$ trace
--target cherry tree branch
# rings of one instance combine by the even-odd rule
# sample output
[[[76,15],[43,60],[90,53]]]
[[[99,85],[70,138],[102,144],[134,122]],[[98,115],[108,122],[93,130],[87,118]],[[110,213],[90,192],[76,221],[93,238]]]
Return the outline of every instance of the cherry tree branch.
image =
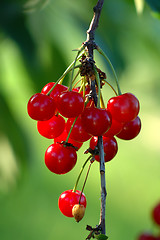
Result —
[[[107,193],[106,189],[105,170],[104,152],[103,145],[103,139],[101,135],[99,138],[98,136],[98,145],[100,160],[100,167],[101,187],[101,205],[100,220],[99,225],[101,229],[102,234],[106,234],[105,222],[105,218],[106,200]],[[86,46],[88,53],[88,61],[92,64],[94,65],[94,61],[93,52],[96,47],[97,47],[95,41],[95,30],[97,29],[101,12],[103,6],[104,0],[98,0],[98,1],[95,7],[93,8],[94,14],[92,19],[88,30],[87,31],[87,38],[84,44]],[[91,89],[92,93],[95,93],[96,91],[95,82],[96,81],[92,79],[91,82]],[[95,97],[95,94],[93,94],[94,96],[93,96],[95,103],[96,107],[97,105],[97,96]]]
[[[101,135],[99,138],[98,136],[98,145],[100,160],[100,168],[101,184],[101,205],[100,220],[99,225],[100,225],[102,230],[102,234],[106,234],[105,219],[106,202],[106,198],[107,194],[106,187],[105,170],[104,152],[103,145],[103,139]]]
[[[85,43],[84,43],[87,47],[88,49],[89,55],[93,60],[93,51],[96,45],[94,40],[95,38],[95,30],[97,29],[99,22],[99,20],[101,12],[103,6],[104,0],[98,0],[98,1],[95,7],[93,8],[94,14],[92,19],[88,30],[87,31],[87,39]]]

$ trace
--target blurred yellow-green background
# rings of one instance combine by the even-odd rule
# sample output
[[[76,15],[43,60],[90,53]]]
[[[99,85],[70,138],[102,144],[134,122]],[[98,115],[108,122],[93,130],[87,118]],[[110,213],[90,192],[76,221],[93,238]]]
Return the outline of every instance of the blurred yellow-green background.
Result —
[[[71,50],[79,47],[86,39],[86,32],[93,14],[92,9],[97,0],[76,0],[24,1],[0,0],[0,7],[0,240],[40,240],[85,239],[89,233],[85,229],[87,224],[94,226],[99,223],[100,201],[100,180],[98,163],[93,164],[85,190],[88,205],[84,219],[78,224],[72,219],[64,217],[59,211],[57,203],[59,195],[65,190],[73,188],[79,170],[86,157],[84,158],[83,151],[88,147],[87,142],[78,153],[78,162],[74,169],[66,175],[59,176],[49,172],[44,163],[44,153],[47,147],[52,144],[52,140],[48,140],[39,135],[36,128],[36,123],[28,117],[26,108],[28,100],[34,93],[39,92],[46,83],[57,80],[75,57],[75,53]],[[142,129],[140,135],[132,141],[125,141],[118,139],[119,151],[115,158],[106,165],[107,197],[106,220],[107,234],[111,240],[137,240],[137,235],[145,230],[157,231],[152,222],[150,215],[151,209],[160,199],[160,20],[154,15],[158,15],[159,1],[147,1],[152,2],[153,6],[145,3],[143,13],[138,15],[133,1],[128,0],[107,0],[104,4],[99,26],[96,32],[96,42],[107,54],[115,67],[120,83],[123,92],[133,92],[140,101],[141,106],[140,115],[142,122]],[[107,64],[101,55],[95,54],[97,65],[107,73],[108,79],[112,84],[113,77]],[[106,86],[103,92],[106,103],[113,94]],[[68,78],[64,81],[67,85]]]

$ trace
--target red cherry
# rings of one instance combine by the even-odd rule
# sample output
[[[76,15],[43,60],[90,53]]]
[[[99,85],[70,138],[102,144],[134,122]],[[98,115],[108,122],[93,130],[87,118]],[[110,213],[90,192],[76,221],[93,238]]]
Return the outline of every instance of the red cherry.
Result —
[[[68,92],[64,92],[58,97],[57,106],[58,110],[61,114],[62,115],[67,118],[73,118],[79,116],[82,112],[84,108],[84,100],[81,94],[73,91],[66,91]]]
[[[65,121],[63,117],[59,115],[58,116],[54,115],[52,118],[47,121],[38,121],[37,124],[37,128],[39,133],[44,137],[51,139],[55,138],[62,134],[63,130],[64,132],[65,125]]]
[[[139,117],[137,116],[135,119],[129,122],[125,123],[122,129],[119,134],[115,135],[119,138],[125,140],[130,140],[135,138],[139,133],[141,129],[141,121]]]
[[[102,135],[110,128],[111,124],[111,115],[107,109],[101,109],[94,107],[90,107],[92,108],[85,108],[82,114],[81,115],[81,122],[83,127],[86,132],[94,136],[100,136]]]
[[[49,96],[54,99],[55,102],[57,102],[57,99],[60,94],[68,89],[68,87],[61,84],[57,84],[50,94]],[[46,94],[50,91],[49,90],[56,84],[53,82],[49,82],[51,83],[46,84],[43,88],[41,92],[41,93]]]
[[[78,117],[73,127],[71,132],[70,137],[72,139],[79,142],[84,142],[90,139],[91,137],[91,135],[86,132],[83,128],[81,121],[81,117]],[[66,127],[67,132],[69,132],[73,123],[75,119],[74,118],[70,118],[67,120]]]
[[[112,122],[111,126],[107,132],[102,135],[105,137],[111,137],[119,133],[122,129],[124,124],[117,121],[113,118],[112,117]]]
[[[55,138],[54,139],[54,143],[58,142],[61,143],[62,141],[66,141],[68,134],[66,128],[65,128],[62,134],[59,136]],[[78,151],[80,148],[83,144],[84,143],[75,141],[69,137],[68,142],[69,143],[70,143],[75,147],[76,147]]]
[[[57,143],[50,145],[47,149],[45,153],[45,163],[48,169],[52,172],[58,174],[64,174],[72,170],[75,165],[77,160],[77,156],[76,151],[73,147],[69,146],[65,146],[61,144]]]
[[[45,121],[50,119],[55,114],[56,106],[54,100],[48,96],[41,93],[36,93],[30,98],[28,102],[27,109],[29,115],[32,119],[40,121]]]
[[[113,118],[118,121],[121,122],[128,122],[136,118],[139,112],[139,103],[138,99],[132,94],[130,93],[126,93],[112,98],[108,101],[107,108],[110,112]]]
[[[114,158],[118,150],[118,147],[116,139],[113,137],[103,137],[103,143],[104,151],[105,157],[104,155],[105,162],[107,162]],[[97,145],[98,141],[98,137],[92,137],[90,141],[90,147],[93,151],[94,149]],[[97,155],[96,154],[95,159],[98,161],[100,161],[99,155]]]
[[[154,208],[152,212],[152,217],[155,223],[159,225],[160,225],[160,201]]]
[[[155,237],[149,233],[145,233],[141,234],[138,238],[138,240],[156,240],[156,237]]]
[[[59,208],[63,215],[67,216],[68,217],[73,217],[72,213],[72,209],[74,205],[79,203],[79,200],[81,192],[82,191],[76,190],[76,192],[73,192],[73,190],[68,190],[66,191],[65,191],[61,194],[59,198],[58,203]],[[86,204],[87,204],[85,195],[83,194],[85,193],[82,193],[81,200],[80,199],[80,204],[84,206],[86,209]]]

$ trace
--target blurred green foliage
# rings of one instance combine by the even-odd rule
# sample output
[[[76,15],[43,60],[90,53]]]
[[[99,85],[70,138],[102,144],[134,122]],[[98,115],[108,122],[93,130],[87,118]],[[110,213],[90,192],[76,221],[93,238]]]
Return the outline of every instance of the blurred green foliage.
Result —
[[[97,163],[93,164],[85,192],[88,203],[85,218],[81,223],[77,224],[72,220],[65,217],[58,211],[57,200],[61,192],[73,187],[80,168],[84,160],[83,151],[87,148],[87,143],[80,151],[76,168],[64,176],[58,176],[49,172],[44,165],[43,157],[45,150],[52,142],[41,137],[36,130],[36,123],[27,116],[26,106],[29,98],[36,92],[40,91],[45,84],[51,81],[56,81],[66,68],[74,59],[76,53],[71,50],[80,46],[86,38],[86,31],[93,14],[92,9],[97,1],[53,0],[36,0],[24,1],[0,0],[0,7],[0,150],[0,240],[11,240],[74,239],[84,239],[88,234],[85,230],[86,223],[94,226],[98,224],[100,203],[99,174],[99,167]],[[151,230],[153,226],[150,216],[150,211],[160,198],[160,116],[160,21],[151,15],[149,5],[154,11],[159,12],[159,1],[147,1],[142,15],[137,15],[133,1],[121,0],[105,1],[100,21],[99,27],[96,32],[96,41],[107,54],[115,67],[120,80],[121,87],[123,92],[132,92],[139,98],[141,105],[142,132],[135,140],[128,142],[118,140],[119,151],[115,159],[106,165],[107,190],[108,191],[106,217],[107,225],[107,233],[110,240],[134,240],[142,230]],[[101,56],[95,54],[97,65],[107,72],[108,81],[113,81],[112,75],[107,64]],[[103,92],[107,101],[112,95],[112,91],[105,88]],[[69,78],[65,78],[66,85]]]

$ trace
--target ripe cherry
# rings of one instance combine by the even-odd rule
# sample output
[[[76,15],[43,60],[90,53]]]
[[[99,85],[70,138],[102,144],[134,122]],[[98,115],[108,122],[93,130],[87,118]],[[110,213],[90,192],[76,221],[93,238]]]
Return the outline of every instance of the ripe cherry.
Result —
[[[72,170],[75,165],[77,161],[77,156],[76,151],[73,147],[64,145],[62,144],[56,143],[51,145],[47,148],[47,149],[45,153],[45,163],[48,169],[52,172],[58,174],[64,174]]]
[[[55,114],[56,106],[56,105],[53,99],[48,96],[41,93],[36,93],[29,99],[27,107],[28,113],[31,118],[35,120],[41,121],[45,121],[50,119]]]
[[[159,225],[160,227],[160,201],[154,208],[152,212],[152,217],[155,223]]]
[[[137,116],[135,119],[129,122],[125,123],[121,131],[116,136],[121,139],[126,140],[130,140],[135,138],[139,133],[141,129],[141,121],[139,117]]]
[[[58,110],[61,114],[63,116],[67,118],[73,118],[79,116],[82,112],[84,108],[84,100],[81,94],[77,92],[71,91],[68,91],[64,92],[60,95],[59,96],[57,100],[57,106]]]
[[[138,238],[138,240],[156,240],[157,238],[152,235],[153,234],[148,233],[145,233],[141,234]]]
[[[113,118],[118,121],[123,123],[128,122],[136,118],[139,112],[139,108],[140,108],[138,99],[132,94],[130,93],[126,93],[112,98],[108,101],[107,108],[110,112]]]
[[[111,125],[111,115],[107,109],[100,109],[95,107],[91,107],[89,108],[85,108],[82,114],[81,115],[81,122],[83,127],[86,132],[94,136],[100,136],[104,134],[110,127]]]
[[[68,217],[73,217],[72,212],[72,210],[73,206],[79,203],[79,200],[81,192],[82,191],[76,190],[76,192],[73,192],[73,190],[68,190],[66,191],[65,191],[61,194],[59,198],[58,203],[59,208],[63,215],[67,216]],[[86,203],[86,198],[84,194],[85,193],[82,193],[81,200],[80,199],[80,204],[83,205],[86,209],[87,201]]]
[[[113,118],[112,117],[112,122],[111,126],[107,132],[102,135],[105,137],[111,137],[119,133],[122,129],[124,124],[117,121]]]
[[[103,142],[104,152],[105,156],[104,157],[105,162],[107,162],[114,158],[118,150],[118,147],[116,139],[113,137],[103,137]],[[90,141],[90,147],[93,151],[97,145],[98,141],[98,137],[92,137]],[[97,155],[96,154],[95,159],[98,161],[100,161],[99,155]]]
[[[90,139],[91,137],[91,135],[86,132],[83,127],[81,121],[81,117],[78,117],[72,129],[70,136],[70,138],[76,141],[80,142],[84,142]],[[70,118],[67,120],[66,127],[67,132],[69,132],[75,119],[74,118]]]
[[[65,91],[67,91],[68,87],[61,84],[57,84],[53,90],[51,92],[49,96],[54,99],[55,102],[57,102],[57,99],[60,94]],[[51,83],[46,84],[43,88],[41,92],[41,93],[46,94],[50,91],[50,89],[56,84],[53,82],[49,82]]]
[[[38,121],[37,124],[37,128],[39,133],[44,137],[51,139],[55,138],[62,134],[63,130],[64,132],[65,125],[65,121],[63,117],[59,115],[54,115],[52,118],[47,121]]]
[[[54,139],[54,143],[58,142],[61,143],[62,141],[66,141],[68,134],[66,130],[66,128],[65,128],[62,134],[59,136],[55,138]],[[83,144],[82,142],[78,142],[74,140],[69,137],[68,142],[69,143],[70,143],[75,147],[76,147],[78,151],[80,148]]]

